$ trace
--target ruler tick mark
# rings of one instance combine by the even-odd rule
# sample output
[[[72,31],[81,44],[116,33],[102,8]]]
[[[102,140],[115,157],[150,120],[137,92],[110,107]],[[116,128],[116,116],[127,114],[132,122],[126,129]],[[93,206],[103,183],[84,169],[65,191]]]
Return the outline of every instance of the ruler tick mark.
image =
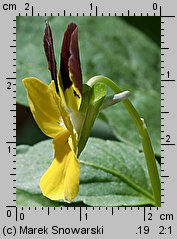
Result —
[[[160,17],[167,18],[175,18],[177,16],[162,16]]]
[[[175,146],[175,143],[163,143],[160,145],[165,146]]]
[[[82,220],[81,207],[78,209],[80,209],[79,211],[80,213],[79,212],[80,216],[80,222]]]
[[[144,208],[143,213],[143,218],[145,222],[146,220],[146,211],[144,210],[146,210],[144,206],[143,210]]]
[[[31,9],[32,11],[31,15],[33,16],[34,14],[34,8],[33,5]]]

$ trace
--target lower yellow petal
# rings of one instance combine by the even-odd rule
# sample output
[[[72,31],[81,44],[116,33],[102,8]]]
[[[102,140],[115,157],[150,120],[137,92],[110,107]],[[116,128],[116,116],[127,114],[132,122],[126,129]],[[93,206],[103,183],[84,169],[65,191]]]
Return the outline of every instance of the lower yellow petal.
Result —
[[[54,137],[53,144],[55,155],[54,160],[48,169],[42,177],[40,181],[40,187],[44,196],[48,197],[49,199],[56,200],[63,199],[69,202],[71,202],[73,198],[77,195],[79,188],[80,165],[79,161],[78,161],[76,156],[69,146],[68,139],[70,135],[69,131],[68,130],[64,130],[64,131],[55,138]]]

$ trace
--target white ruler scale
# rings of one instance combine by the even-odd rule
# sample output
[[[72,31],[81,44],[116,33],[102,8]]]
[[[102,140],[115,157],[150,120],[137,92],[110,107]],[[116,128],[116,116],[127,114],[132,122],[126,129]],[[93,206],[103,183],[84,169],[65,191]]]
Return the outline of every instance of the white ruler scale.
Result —
[[[1,238],[5,237],[26,238],[32,236],[32,238],[81,238],[85,235],[81,233],[87,232],[84,238],[117,238],[122,237],[127,239],[129,235],[132,238],[177,238],[177,208],[175,204],[177,200],[176,148],[177,131],[175,127],[177,121],[176,98],[176,75],[177,35],[176,31],[177,27],[175,12],[177,5],[175,1],[162,1],[158,0],[150,1],[141,1],[137,0],[131,1],[124,0],[121,4],[114,0],[104,1],[84,1],[78,0],[73,2],[65,0],[64,2],[40,1],[6,1],[2,0],[0,4],[1,44],[0,42],[1,76],[0,100],[1,118],[1,165],[0,170],[1,184],[1,225]],[[162,206],[158,208],[154,207],[16,207],[16,16],[150,16],[161,16],[161,156],[161,186]]]

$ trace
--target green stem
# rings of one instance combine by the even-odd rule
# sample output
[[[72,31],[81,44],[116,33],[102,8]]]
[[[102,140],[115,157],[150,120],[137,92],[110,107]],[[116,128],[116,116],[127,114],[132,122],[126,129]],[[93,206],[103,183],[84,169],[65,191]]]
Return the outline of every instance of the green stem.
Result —
[[[153,150],[150,139],[149,134],[148,136],[147,128],[144,121],[139,115],[134,107],[128,99],[125,99],[123,102],[131,116],[138,130],[141,137],[144,153],[146,160],[147,165],[150,178],[154,197],[156,207],[161,205],[161,187],[160,180],[157,168],[155,156]],[[123,92],[120,89],[113,81],[106,77],[102,76],[95,76],[88,81],[87,84],[92,87],[94,84],[99,83],[103,83],[110,87],[115,93],[118,93]]]

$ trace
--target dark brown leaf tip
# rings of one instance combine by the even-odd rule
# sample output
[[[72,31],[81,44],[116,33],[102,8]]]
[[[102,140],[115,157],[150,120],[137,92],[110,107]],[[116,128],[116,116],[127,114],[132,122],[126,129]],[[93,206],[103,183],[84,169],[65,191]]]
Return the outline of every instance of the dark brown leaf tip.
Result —
[[[48,22],[46,22],[46,25],[43,39],[43,43],[48,63],[48,67],[51,73],[52,80],[54,80],[57,93],[59,92],[59,90],[57,80],[57,67],[55,57],[54,51],[53,42],[52,34],[50,26]]]
[[[60,70],[62,82],[64,90],[68,88],[73,84],[74,84],[75,88],[77,88],[82,95],[82,75],[80,61],[79,55],[78,36],[78,28],[76,24],[74,23],[70,23],[67,28],[64,35],[61,53]],[[70,78],[72,75],[72,79]]]

